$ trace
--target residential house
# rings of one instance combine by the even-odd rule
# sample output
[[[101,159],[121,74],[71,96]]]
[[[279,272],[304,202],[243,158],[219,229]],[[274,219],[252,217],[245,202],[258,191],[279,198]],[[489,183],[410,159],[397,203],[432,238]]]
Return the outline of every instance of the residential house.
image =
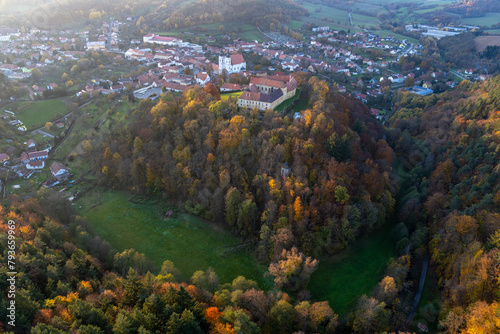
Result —
[[[36,149],[37,144],[33,139],[29,139],[26,144],[29,151],[31,149]]]
[[[28,152],[28,158],[31,162],[32,161],[44,160],[48,158],[48,151],[46,150],[42,150],[44,151],[40,151]]]
[[[208,74],[204,72],[199,72],[196,76],[196,81],[199,85],[203,86],[207,84],[210,80],[210,78]]]
[[[0,156],[0,164],[4,164],[9,161],[10,157],[5,153],[1,153]]]
[[[223,92],[238,91],[242,89],[240,85],[239,84],[225,83],[220,87],[220,91]]]
[[[50,167],[50,170],[53,177],[59,180],[63,180],[68,178],[69,176],[69,171],[65,166],[58,162],[54,162]]]
[[[45,166],[45,160],[39,160],[35,161],[29,161],[26,165],[26,169],[31,170],[43,169]]]

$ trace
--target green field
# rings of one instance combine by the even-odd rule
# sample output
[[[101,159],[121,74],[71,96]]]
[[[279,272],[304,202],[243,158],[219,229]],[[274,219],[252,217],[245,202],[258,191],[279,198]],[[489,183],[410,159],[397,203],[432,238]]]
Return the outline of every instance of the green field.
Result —
[[[19,110],[16,115],[25,125],[29,130],[44,126],[47,121],[52,121],[57,117],[61,117],[67,114],[68,110],[65,104],[58,100],[47,100],[43,101],[24,103],[20,106]]]
[[[388,260],[396,255],[390,233],[391,226],[387,226],[367,236],[360,238],[343,250],[329,258],[321,260],[317,271],[313,273],[308,288],[315,299],[320,300],[327,300],[334,311],[340,315],[344,316],[355,307],[358,300],[363,294],[370,294],[373,289],[383,277],[384,272]]]
[[[185,37],[190,37],[197,38],[195,37],[204,38],[210,36],[216,37],[219,36],[233,33],[244,40],[250,41],[257,40],[261,42],[268,39],[256,28],[258,27],[248,24],[242,24],[230,22],[226,22],[222,23],[216,23],[199,25],[181,29],[164,32],[155,32],[158,34],[164,36],[177,36],[182,33],[183,33]],[[225,28],[219,31],[221,25]]]
[[[345,25],[349,25],[349,19],[348,12],[344,10],[339,9],[328,6],[314,4],[309,2],[303,2],[301,6],[309,11],[311,18],[320,19],[324,19],[333,20],[334,24],[335,23],[341,22],[338,24]]]
[[[233,236],[229,232],[209,224],[194,216],[186,214],[176,214],[166,221],[161,218],[160,214],[171,208],[149,201],[138,203],[129,201],[131,196],[123,192],[93,190],[75,203],[81,215],[87,217],[94,227],[97,233],[119,251],[132,248],[144,254],[160,267],[164,260],[172,260],[176,267],[180,269],[186,279],[190,278],[195,271],[202,270],[212,267],[220,277],[222,283],[230,282],[235,278],[240,275],[258,282],[261,288],[269,288],[272,282],[264,280],[263,275],[266,268],[258,263],[255,258],[241,250],[224,253],[224,249],[228,246],[239,244],[241,240]]]
[[[487,13],[484,17],[480,17],[470,18],[461,19],[460,22],[467,25],[481,26],[490,27],[495,24],[500,23],[500,13]]]

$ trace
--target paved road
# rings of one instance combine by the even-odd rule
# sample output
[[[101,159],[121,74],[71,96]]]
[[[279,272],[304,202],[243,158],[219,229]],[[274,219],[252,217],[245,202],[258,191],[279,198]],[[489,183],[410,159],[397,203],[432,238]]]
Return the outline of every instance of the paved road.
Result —
[[[423,288],[425,284],[426,276],[428,265],[428,253],[426,252],[422,266],[421,274],[418,289],[414,299],[410,313],[408,315],[407,320],[407,324],[410,324],[416,312],[422,294]]]

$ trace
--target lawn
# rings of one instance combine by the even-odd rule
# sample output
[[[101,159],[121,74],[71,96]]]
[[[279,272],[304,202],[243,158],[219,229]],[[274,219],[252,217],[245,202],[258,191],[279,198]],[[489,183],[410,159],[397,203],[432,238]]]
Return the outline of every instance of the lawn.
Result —
[[[459,21],[463,24],[476,26],[480,26],[491,27],[491,26],[500,22],[500,13],[487,13],[484,17],[464,18]]]
[[[166,221],[159,216],[164,212],[171,209],[163,203],[156,203],[150,200],[139,203],[130,201],[131,196],[124,192],[95,190],[88,193],[81,199],[77,200],[76,206],[79,210],[79,214],[87,217],[94,227],[97,233],[119,251],[133,248],[145,255],[160,267],[164,260],[172,260],[176,267],[180,269],[186,279],[191,277],[194,272],[212,267],[220,277],[222,283],[230,282],[239,275],[256,280],[261,288],[270,288],[272,281],[262,278],[266,268],[258,263],[255,258],[242,250],[224,253],[225,247],[240,244],[241,240],[233,236],[229,232],[211,225],[192,215],[177,213]]]
[[[58,117],[64,116],[68,111],[66,105],[62,102],[58,100],[44,100],[46,101],[30,102],[23,106],[16,114],[16,115],[24,124],[29,130],[44,126],[47,121],[51,121]]]
[[[244,92],[240,91],[239,92],[223,93],[221,95],[221,99],[223,100],[227,100],[231,97],[235,97],[239,98],[242,94]]]
[[[354,308],[359,298],[364,294],[370,294],[373,289],[383,277],[388,260],[396,255],[390,232],[391,228],[390,224],[386,224],[383,228],[367,236],[360,238],[340,252],[326,259],[321,260],[317,271],[313,273],[308,288],[315,299],[320,300],[327,300],[334,311],[343,317]]]
[[[300,94],[300,89],[299,87],[296,91],[296,94],[292,97],[286,100],[279,105],[274,109],[276,112],[280,112],[284,110],[295,101],[299,98]],[[307,102],[307,99],[306,100]],[[294,108],[295,110],[295,107]]]

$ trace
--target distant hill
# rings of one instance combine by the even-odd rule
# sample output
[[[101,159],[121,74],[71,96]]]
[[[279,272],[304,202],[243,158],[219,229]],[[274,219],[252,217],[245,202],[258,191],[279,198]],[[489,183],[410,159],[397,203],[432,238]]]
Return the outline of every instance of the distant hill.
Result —
[[[193,25],[228,22],[235,22],[248,23],[258,26],[267,26],[271,23],[288,23],[292,18],[306,14],[307,10],[290,0],[201,0],[196,2],[189,4],[174,12],[164,21],[168,28],[177,28],[188,27]],[[164,14],[168,14],[167,9]]]

